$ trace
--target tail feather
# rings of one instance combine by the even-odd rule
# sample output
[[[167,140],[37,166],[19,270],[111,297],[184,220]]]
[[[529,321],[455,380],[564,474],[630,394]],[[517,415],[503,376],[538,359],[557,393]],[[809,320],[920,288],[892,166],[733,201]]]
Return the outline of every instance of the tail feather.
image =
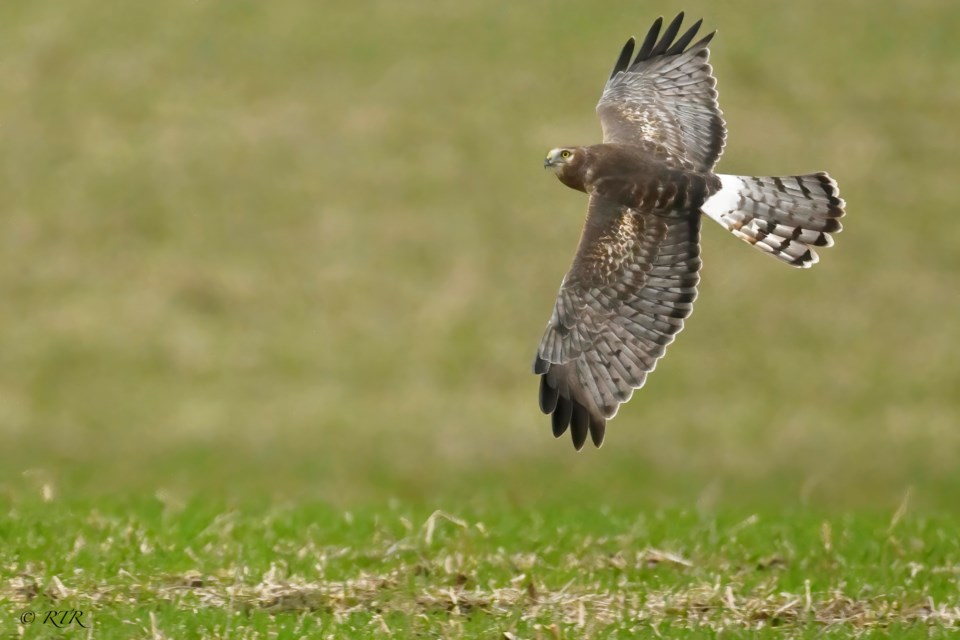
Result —
[[[818,262],[819,257],[811,247],[829,247],[834,243],[831,234],[841,231],[842,226],[839,220],[845,213],[845,202],[840,198],[838,185],[827,173],[821,173],[784,177],[755,177],[720,175],[721,188],[702,205],[702,212],[746,242],[793,266],[807,268]]]

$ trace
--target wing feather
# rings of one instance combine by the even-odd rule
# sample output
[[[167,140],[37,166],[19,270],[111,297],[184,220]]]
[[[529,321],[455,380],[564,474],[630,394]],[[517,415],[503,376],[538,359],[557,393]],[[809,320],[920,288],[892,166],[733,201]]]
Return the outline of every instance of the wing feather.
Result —
[[[627,70],[631,65],[630,60],[634,48],[635,40],[631,36],[625,44],[618,59],[615,64],[610,76],[611,78],[623,71]]]
[[[657,41],[663,20],[663,17],[658,17],[654,22],[648,32],[633,64],[635,65],[649,57]]]
[[[587,432],[598,447],[605,433],[605,421],[615,415],[620,405],[631,397],[634,389],[641,387],[692,311],[701,266],[699,244],[700,215],[659,216],[631,209],[594,195],[590,200],[586,224],[573,264],[562,285],[535,360],[534,371],[542,375],[539,404],[545,413],[551,413],[554,435],[563,435],[569,425],[574,444],[578,449],[585,443]]]
[[[692,40],[702,25],[702,19],[700,19],[690,28],[685,32],[683,36],[672,45],[666,52],[668,56],[680,54]]]
[[[726,129],[717,101],[716,83],[709,61],[708,45],[715,33],[709,34],[689,47],[699,30],[703,20],[697,22],[675,41],[685,14],[680,13],[660,36],[662,18],[654,22],[632,63],[625,66],[633,47],[633,39],[624,48],[605,87],[597,107],[605,142],[636,144],[651,142],[661,145],[678,158],[685,160],[698,170],[712,170],[723,151]]]
[[[654,49],[650,53],[650,57],[661,55],[665,53],[672,43],[678,32],[684,18],[684,12],[680,12],[674,19],[667,28],[662,37]]]

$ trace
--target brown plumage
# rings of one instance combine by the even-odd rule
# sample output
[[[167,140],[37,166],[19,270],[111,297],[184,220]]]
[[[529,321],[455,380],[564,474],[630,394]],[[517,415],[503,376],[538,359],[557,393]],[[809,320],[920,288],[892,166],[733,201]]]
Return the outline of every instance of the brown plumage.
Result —
[[[681,12],[660,36],[662,18],[654,23],[635,57],[632,37],[624,46],[597,106],[604,135],[602,144],[552,149],[545,161],[564,185],[589,195],[587,218],[573,263],[563,282],[533,365],[540,377],[539,407],[550,416],[555,437],[570,430],[575,448],[581,449],[589,435],[598,448],[605,437],[606,423],[645,381],[692,311],[701,267],[699,240],[701,216],[708,215],[743,240],[795,267],[809,267],[819,259],[811,247],[830,246],[845,210],[836,183],[825,173],[763,178],[716,174],[712,171],[723,149],[726,131],[718,104],[708,47],[712,33],[690,46],[700,26],[700,20],[677,39],[683,17]]]

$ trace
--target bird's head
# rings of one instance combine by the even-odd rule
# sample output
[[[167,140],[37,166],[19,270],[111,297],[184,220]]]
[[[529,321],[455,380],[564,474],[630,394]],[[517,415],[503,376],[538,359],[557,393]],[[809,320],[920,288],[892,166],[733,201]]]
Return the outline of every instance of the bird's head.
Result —
[[[552,170],[560,182],[571,188],[581,191],[585,191],[583,182],[584,178],[584,170],[587,165],[588,148],[582,147],[561,147],[550,150],[544,161],[544,167]]]
[[[575,163],[579,154],[578,148],[562,147],[550,150],[546,156],[544,163],[544,168],[551,168],[554,172],[559,173],[566,167]]]

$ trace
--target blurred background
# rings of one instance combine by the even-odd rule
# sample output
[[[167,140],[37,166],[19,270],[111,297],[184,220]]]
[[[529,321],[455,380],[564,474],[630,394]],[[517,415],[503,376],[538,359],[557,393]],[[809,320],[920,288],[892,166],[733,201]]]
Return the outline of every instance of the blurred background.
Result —
[[[339,505],[397,500],[443,505],[470,503],[735,507],[894,508],[910,490],[915,504],[954,510],[960,485],[960,223],[960,123],[960,5],[950,0],[842,3],[485,1],[171,0],[161,3],[80,0],[0,4],[0,490],[9,495],[44,484],[65,497],[157,492],[329,501]],[[849,206],[844,231],[813,271],[790,270],[705,223],[701,296],[686,328],[646,385],[610,424],[604,448],[574,452],[567,438],[555,442],[537,404],[531,360],[578,239],[586,201],[541,169],[542,156],[551,147],[600,141],[594,104],[624,40],[682,9],[718,32],[711,54],[730,134],[720,172],[771,175],[830,170]]]

